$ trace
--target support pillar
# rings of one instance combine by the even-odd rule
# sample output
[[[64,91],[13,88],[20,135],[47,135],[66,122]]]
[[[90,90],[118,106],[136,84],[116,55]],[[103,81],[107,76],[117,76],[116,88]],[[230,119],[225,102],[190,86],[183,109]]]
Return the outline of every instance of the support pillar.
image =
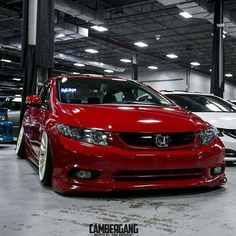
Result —
[[[46,81],[50,75],[51,70],[53,67],[54,43],[54,0],[23,0],[23,25],[22,48],[22,64],[24,68],[23,90],[22,93],[22,102],[20,118],[20,123],[21,123],[24,113],[26,107],[25,102],[26,97],[29,95],[37,94],[39,89],[40,84]]]
[[[137,58],[137,54],[134,54],[132,60],[132,79],[134,80],[138,80],[138,65]]]
[[[214,19],[213,38],[212,59],[212,64],[211,85],[211,93],[220,97],[223,97],[224,89],[224,44],[223,39],[224,17],[224,0],[215,0]]]
[[[190,83],[190,75],[191,69],[192,68],[188,67],[186,69],[186,91],[188,92],[189,91]]]

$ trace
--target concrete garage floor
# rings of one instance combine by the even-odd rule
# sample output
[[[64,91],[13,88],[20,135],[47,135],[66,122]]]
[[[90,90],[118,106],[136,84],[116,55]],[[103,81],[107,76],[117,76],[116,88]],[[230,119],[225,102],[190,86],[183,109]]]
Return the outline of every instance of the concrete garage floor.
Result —
[[[236,235],[236,167],[227,167],[226,171],[228,179],[228,183],[223,187],[209,191],[201,189],[195,190],[154,191],[150,192],[135,193],[103,194],[91,194],[86,196],[74,197],[65,197],[41,186],[39,182],[36,170],[25,160],[16,160],[14,145],[5,145],[1,144],[0,150],[0,235],[5,236],[18,235],[27,236],[38,235],[42,236],[54,235],[58,236],[62,235],[73,236],[90,236],[88,225],[94,223],[137,223],[139,228],[139,236],[186,235],[193,236],[197,235],[202,236],[219,235],[230,236]]]

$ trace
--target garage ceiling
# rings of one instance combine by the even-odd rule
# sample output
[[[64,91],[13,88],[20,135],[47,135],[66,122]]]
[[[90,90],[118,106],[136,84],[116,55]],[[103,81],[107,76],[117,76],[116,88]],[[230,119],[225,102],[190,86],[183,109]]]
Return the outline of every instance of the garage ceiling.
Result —
[[[134,54],[138,55],[139,71],[148,71],[148,66],[152,65],[157,66],[161,70],[168,70],[176,68],[189,67],[190,62],[197,61],[202,65],[193,68],[204,73],[210,74],[211,64],[212,33],[213,27],[212,23],[205,17],[204,19],[195,17],[187,19],[179,15],[180,7],[178,4],[195,4],[195,1],[181,0],[165,1],[163,6],[163,1],[151,0],[121,0],[117,1],[109,0],[86,1],[80,0],[68,0],[65,2],[75,4],[79,9],[83,8],[84,17],[74,17],[71,15],[63,13],[63,9],[55,10],[55,20],[56,24],[55,41],[55,74],[75,72],[84,73],[104,73],[104,68],[118,70],[125,70],[119,75],[131,73],[131,63],[124,63],[119,60],[123,58],[131,59]],[[22,0],[0,0],[0,66],[0,94],[9,93],[15,94],[19,93],[22,86],[22,71],[20,61],[21,54],[22,14]],[[234,80],[236,76],[236,37],[226,33],[225,46],[226,65],[225,72],[233,74],[235,76],[230,80]],[[225,8],[232,18],[236,18],[236,4],[235,0],[225,0]],[[103,32],[99,32],[91,28],[96,20],[109,30]],[[85,37],[81,34],[73,33],[73,29],[82,29],[84,28],[89,29],[89,37]],[[212,1],[202,0],[203,5],[207,7],[207,16],[210,16],[212,9]],[[148,47],[141,48],[134,45],[138,40],[147,43]],[[75,66],[71,58],[88,65],[84,67]],[[169,59],[165,56],[171,53],[178,55],[178,59]],[[84,51],[89,48],[95,49],[99,53],[93,54]],[[59,5],[64,0],[55,0]],[[63,29],[61,25],[67,26],[67,30]],[[86,23],[85,18],[90,17]],[[165,2],[169,2],[167,6]]]

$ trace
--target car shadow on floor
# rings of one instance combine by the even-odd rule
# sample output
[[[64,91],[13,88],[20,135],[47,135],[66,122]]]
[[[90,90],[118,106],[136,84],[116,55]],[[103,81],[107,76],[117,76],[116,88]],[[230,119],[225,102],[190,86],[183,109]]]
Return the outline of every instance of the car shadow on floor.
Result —
[[[0,142],[0,149],[7,148],[12,148],[12,145],[15,149],[16,141],[12,141],[10,142]]]
[[[138,190],[122,191],[102,192],[95,192],[97,193],[92,192],[84,193],[72,194],[64,195],[66,194],[56,193],[59,195],[64,197],[73,198],[88,198],[95,199],[112,200],[131,199],[157,197],[168,197],[181,196],[194,195],[194,196],[206,193],[207,194],[213,192],[217,192],[217,194],[219,194],[225,192],[225,188],[221,186],[209,188],[205,187],[183,188],[174,189],[170,189],[148,190]]]

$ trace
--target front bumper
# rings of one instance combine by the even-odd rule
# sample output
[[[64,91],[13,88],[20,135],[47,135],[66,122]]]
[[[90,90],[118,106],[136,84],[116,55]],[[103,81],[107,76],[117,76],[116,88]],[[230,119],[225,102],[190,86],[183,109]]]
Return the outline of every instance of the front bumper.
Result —
[[[8,121],[0,121],[0,142],[12,142],[13,140],[13,138],[11,134],[12,130],[12,122]]]
[[[225,161],[228,162],[236,162],[236,139],[226,135],[222,136],[224,137],[220,137],[225,146]]]
[[[88,192],[92,191],[101,192],[107,192],[117,190],[132,190],[155,189],[175,188],[186,187],[202,187],[200,186],[212,187],[224,184],[226,180],[224,172],[224,147],[219,139],[214,140],[210,145],[204,145],[200,147],[184,150],[161,151],[135,150],[126,150],[116,147],[110,146],[104,147],[83,143],[59,135],[51,140],[51,149],[53,160],[53,190],[62,193]],[[95,179],[87,180],[69,177],[68,173],[74,168],[95,171],[99,171],[99,176]],[[157,171],[164,172],[169,173],[163,177],[150,178],[150,175],[144,176],[137,175],[133,178],[116,179],[117,173],[124,171],[128,173],[143,171],[146,173]],[[215,175],[212,174],[212,168],[216,166],[222,166],[223,169],[222,173]],[[196,175],[186,174],[189,170],[200,169],[201,174]],[[178,172],[182,170],[186,173],[178,176],[171,174],[171,172]]]

